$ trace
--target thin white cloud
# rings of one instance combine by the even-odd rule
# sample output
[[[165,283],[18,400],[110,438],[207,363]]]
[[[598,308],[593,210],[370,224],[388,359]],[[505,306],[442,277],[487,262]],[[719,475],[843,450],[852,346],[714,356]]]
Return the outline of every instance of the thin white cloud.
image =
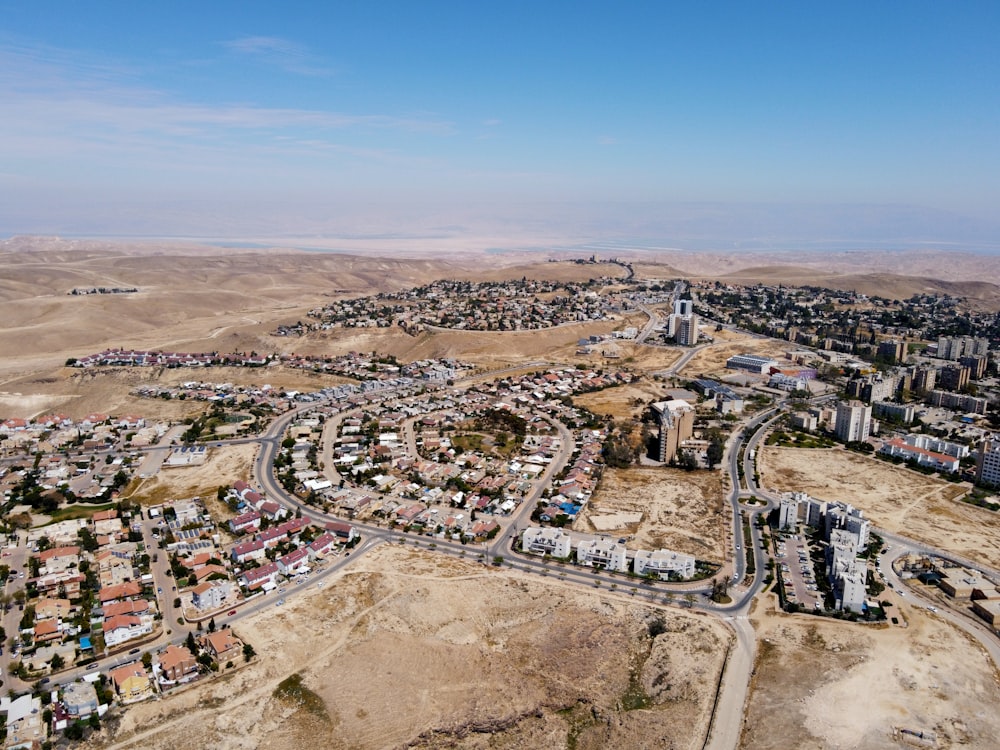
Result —
[[[263,64],[273,66],[288,72],[300,75],[321,77],[333,75],[335,70],[323,64],[302,45],[284,38],[267,36],[248,36],[221,43],[230,51],[247,56]]]
[[[284,147],[294,156],[309,150],[384,163],[395,161],[406,162],[415,158],[397,150],[398,133],[447,136],[455,133],[453,124],[431,115],[334,112],[320,109],[257,106],[237,103],[213,105],[192,102],[140,84],[136,71],[103,63],[63,50],[0,43],[0,99],[3,103],[3,115],[0,119],[0,161],[29,170],[36,164],[54,164],[53,159],[75,160],[99,154],[133,158],[140,163],[197,162],[216,152],[224,159],[239,151],[279,154]]]

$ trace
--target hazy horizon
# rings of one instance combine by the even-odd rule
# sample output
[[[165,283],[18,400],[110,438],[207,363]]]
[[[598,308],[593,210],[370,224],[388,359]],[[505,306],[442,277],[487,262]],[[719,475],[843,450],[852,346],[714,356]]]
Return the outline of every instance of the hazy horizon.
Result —
[[[6,116],[0,120],[0,232],[7,234],[260,238],[428,237],[504,248],[613,242],[705,249],[939,245],[996,252],[1000,245],[1000,225],[994,217],[1000,189],[1000,114],[995,83],[1000,77],[993,32],[1000,23],[1000,6],[986,2],[753,6],[732,2],[710,7],[642,2],[619,7],[593,2],[497,5],[434,2],[292,9],[231,3],[105,6],[58,2],[42,6],[7,2],[0,40],[0,88]]]

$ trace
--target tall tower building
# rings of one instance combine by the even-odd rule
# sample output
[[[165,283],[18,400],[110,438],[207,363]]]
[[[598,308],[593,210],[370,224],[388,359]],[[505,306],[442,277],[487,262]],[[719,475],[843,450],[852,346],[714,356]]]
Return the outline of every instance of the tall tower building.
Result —
[[[835,427],[835,435],[844,442],[858,442],[867,440],[869,436],[869,429],[871,418],[871,406],[864,404],[859,401],[854,400],[847,402],[840,402],[837,407]]]
[[[676,317],[675,332],[675,342],[680,345],[685,346],[693,346],[697,344],[698,334],[698,316],[692,313],[680,317]]]

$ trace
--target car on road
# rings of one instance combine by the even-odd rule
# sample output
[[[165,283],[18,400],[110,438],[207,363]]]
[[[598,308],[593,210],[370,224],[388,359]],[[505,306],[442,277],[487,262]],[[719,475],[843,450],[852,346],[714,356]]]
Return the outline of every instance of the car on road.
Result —
[[[157,592],[158,594],[162,594],[163,592],[162,587],[157,587]]]
[[[231,610],[227,613],[228,616],[232,616],[237,614],[237,610],[235,609]]]
[[[280,599],[276,602],[276,606],[282,606],[284,603],[284,599]]]
[[[141,649],[139,648],[134,648],[129,651],[130,656],[131,655],[137,654],[139,653]]]

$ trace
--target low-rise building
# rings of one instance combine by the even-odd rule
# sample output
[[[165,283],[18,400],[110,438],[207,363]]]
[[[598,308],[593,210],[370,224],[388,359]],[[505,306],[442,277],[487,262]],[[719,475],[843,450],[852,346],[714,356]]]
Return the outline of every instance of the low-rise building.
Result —
[[[157,656],[160,674],[164,680],[174,683],[190,679],[197,675],[198,667],[196,659],[186,647],[170,645]]]
[[[84,719],[98,711],[98,700],[96,691],[92,683],[77,681],[64,686],[62,690],[62,704],[70,717]]]
[[[559,528],[543,527],[527,527],[522,533],[521,544],[522,551],[538,555],[548,555],[560,558],[569,558],[571,553],[571,539],[568,533]]]
[[[656,575],[662,580],[668,580],[675,577],[686,579],[694,576],[696,568],[696,561],[693,556],[666,549],[656,550],[637,550],[634,559],[634,572],[638,575]]]
[[[605,539],[591,539],[579,543],[577,547],[577,563],[586,566],[623,572],[627,572],[628,568],[625,545]]]
[[[111,670],[109,676],[121,703],[131,703],[141,701],[154,696],[154,691],[149,676],[141,663],[137,662]]]

